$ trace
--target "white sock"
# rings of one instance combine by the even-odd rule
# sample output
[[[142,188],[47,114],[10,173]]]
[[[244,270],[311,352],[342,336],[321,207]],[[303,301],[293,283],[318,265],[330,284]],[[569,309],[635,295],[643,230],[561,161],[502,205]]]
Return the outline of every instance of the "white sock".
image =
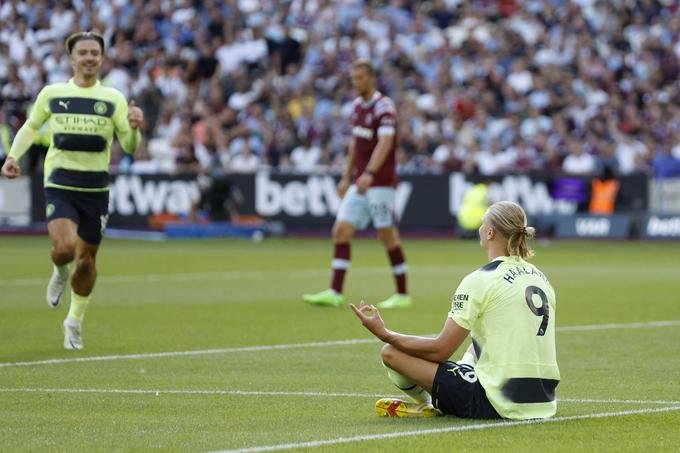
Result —
[[[388,377],[395,385],[398,388],[411,398],[415,403],[432,403],[431,395],[409,378],[386,366]]]

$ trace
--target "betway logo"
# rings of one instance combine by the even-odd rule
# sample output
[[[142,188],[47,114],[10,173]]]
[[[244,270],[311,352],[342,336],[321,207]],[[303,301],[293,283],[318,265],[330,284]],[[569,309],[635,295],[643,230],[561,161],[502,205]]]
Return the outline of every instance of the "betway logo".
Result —
[[[174,214],[189,214],[192,204],[200,198],[200,191],[196,181],[170,180],[157,181],[153,180],[144,181],[138,176],[118,176],[110,188],[109,212],[124,215],[147,215],[168,212]]]
[[[551,196],[545,183],[532,181],[528,176],[507,176],[499,183],[494,182],[489,185],[488,198],[491,203],[502,200],[514,201],[521,205],[529,215],[557,214],[572,215],[577,211],[577,203],[571,201],[555,199]],[[458,173],[452,173],[449,179],[449,211],[455,217],[460,210],[465,192],[474,185],[467,181],[464,174]]]
[[[373,130],[369,128],[359,127],[361,126],[355,126],[352,130],[352,136],[362,138],[370,141],[373,137]]]
[[[680,217],[661,218],[653,216],[648,220],[646,231],[648,236],[669,237],[680,237]]]
[[[584,237],[603,237],[608,236],[611,226],[610,220],[606,218],[577,218],[575,226],[577,235]]]
[[[303,180],[281,183],[270,179],[269,173],[261,172],[256,175],[255,186],[255,207],[257,214],[268,217],[284,214],[294,217],[300,217],[306,215],[317,217],[333,215],[337,212],[340,202],[336,188],[336,181],[330,176],[310,176]],[[399,219],[402,215],[412,192],[412,184],[408,182],[400,182],[396,190],[395,199],[395,209]]]

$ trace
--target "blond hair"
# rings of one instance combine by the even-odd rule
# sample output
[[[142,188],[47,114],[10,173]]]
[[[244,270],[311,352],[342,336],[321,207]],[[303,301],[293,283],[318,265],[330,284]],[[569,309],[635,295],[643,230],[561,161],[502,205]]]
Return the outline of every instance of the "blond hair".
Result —
[[[358,69],[365,69],[369,75],[376,75],[375,67],[374,66],[372,62],[366,59],[359,59],[354,61],[351,65],[351,69],[353,70]]]
[[[527,218],[524,209],[516,203],[509,201],[501,201],[493,204],[489,207],[486,214],[488,222],[501,236],[507,240],[506,248],[509,255],[515,255],[525,259],[530,258],[534,256],[534,251],[529,248],[527,241],[535,236],[535,228],[527,225]]]

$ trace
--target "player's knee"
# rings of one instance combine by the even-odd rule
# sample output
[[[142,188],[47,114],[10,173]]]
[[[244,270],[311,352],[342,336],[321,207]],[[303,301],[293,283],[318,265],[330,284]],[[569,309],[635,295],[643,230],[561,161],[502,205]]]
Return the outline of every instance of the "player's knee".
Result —
[[[350,241],[352,237],[352,230],[345,225],[341,224],[335,224],[332,231],[333,241],[336,243],[342,243]]]
[[[77,258],[76,264],[77,272],[88,273],[94,271],[95,267],[95,259],[94,255],[89,254],[85,254]]]
[[[383,346],[381,353],[381,359],[384,364],[389,367],[394,364],[398,352],[396,348],[389,344]]]
[[[382,241],[386,248],[390,250],[400,245],[399,238],[395,230],[390,229],[388,230],[384,230],[378,232],[379,239]]]
[[[56,260],[60,262],[69,262],[74,259],[75,249],[75,244],[73,241],[65,240],[61,240],[54,245],[53,250],[53,255]]]

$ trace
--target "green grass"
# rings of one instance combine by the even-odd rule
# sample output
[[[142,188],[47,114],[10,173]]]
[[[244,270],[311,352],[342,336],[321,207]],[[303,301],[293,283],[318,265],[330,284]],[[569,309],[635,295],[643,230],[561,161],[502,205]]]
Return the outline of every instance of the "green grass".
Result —
[[[211,451],[465,426],[487,423],[446,417],[426,420],[394,420],[379,418],[372,410],[376,396],[396,394],[378,361],[379,341],[348,344],[175,356],[0,367],[0,451]],[[0,363],[26,362],[52,359],[277,345],[371,338],[347,308],[325,309],[301,304],[300,294],[325,289],[329,281],[330,245],[327,240],[207,241],[175,241],[160,243],[106,240],[99,254],[99,278],[85,325],[85,351],[63,351],[60,325],[67,307],[51,312],[44,301],[44,288],[51,271],[46,238],[0,237]],[[558,294],[558,327],[680,320],[680,243],[664,242],[537,242],[535,263],[548,275]],[[680,325],[557,332],[560,373],[558,418],[676,406],[651,400],[680,401]],[[669,451],[680,445],[680,411],[565,420],[537,424],[423,434],[323,445],[317,451],[443,451],[461,448],[467,451]],[[476,242],[406,240],[405,250],[409,266],[409,285],[416,304],[410,309],[382,313],[389,328],[415,334],[437,333],[445,321],[453,291],[464,276],[486,261]],[[385,253],[376,240],[356,240],[345,293],[350,301],[377,302],[394,291]],[[90,393],[68,393],[43,389],[96,389]],[[583,400],[645,400],[637,403],[572,401]],[[237,394],[233,392],[290,392],[284,395]],[[322,396],[299,395],[294,392],[336,393]],[[138,390],[146,393],[114,393],[109,390]]]

